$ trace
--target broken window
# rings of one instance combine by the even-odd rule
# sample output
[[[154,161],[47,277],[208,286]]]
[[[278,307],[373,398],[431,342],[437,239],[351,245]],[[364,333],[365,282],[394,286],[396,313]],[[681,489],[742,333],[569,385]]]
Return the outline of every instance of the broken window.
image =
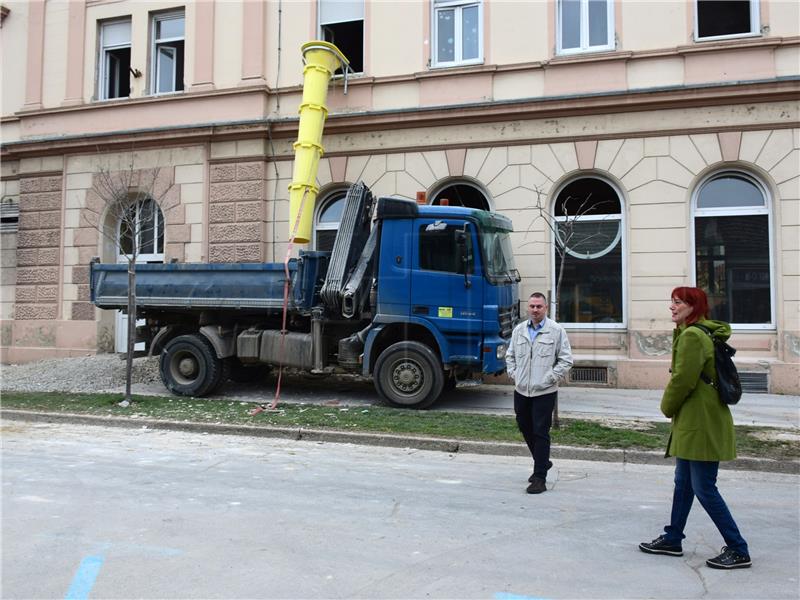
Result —
[[[482,61],[482,2],[458,0],[434,0],[434,45],[433,66],[449,66],[478,63]]]
[[[100,99],[127,98],[130,94],[131,27],[130,19],[106,22],[100,24],[100,45],[98,90]]]
[[[565,54],[614,49],[614,39],[613,0],[559,0],[558,5],[557,50],[559,54]]]
[[[336,45],[348,60],[352,71],[358,73],[363,72],[364,56],[364,0],[319,0],[319,22],[321,39]]]
[[[758,0],[696,0],[696,16],[697,28],[696,39],[700,40],[730,37],[737,37],[745,35],[757,35],[759,31],[759,9]]]
[[[185,24],[184,11],[161,14],[153,16],[152,32],[153,37],[152,50],[152,90],[156,94],[180,91],[184,89],[184,34]]]

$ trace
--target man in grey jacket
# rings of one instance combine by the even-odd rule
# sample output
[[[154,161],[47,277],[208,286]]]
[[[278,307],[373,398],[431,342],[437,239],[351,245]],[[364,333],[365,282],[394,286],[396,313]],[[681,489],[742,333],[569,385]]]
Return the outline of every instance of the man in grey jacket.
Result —
[[[564,379],[573,362],[570,345],[564,328],[553,320],[547,318],[547,301],[543,294],[535,291],[528,300],[528,313],[530,318],[517,325],[514,329],[506,357],[507,374],[515,384],[514,399],[514,409],[518,426],[532,455],[534,466],[533,472],[528,481],[527,493],[534,494],[545,492],[547,472],[552,466],[550,459],[550,431],[559,381]]]

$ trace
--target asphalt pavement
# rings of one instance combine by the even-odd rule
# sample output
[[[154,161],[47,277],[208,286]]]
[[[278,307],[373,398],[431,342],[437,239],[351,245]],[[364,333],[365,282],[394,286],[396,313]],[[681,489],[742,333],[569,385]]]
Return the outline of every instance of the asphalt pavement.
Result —
[[[471,454],[183,432],[5,421],[2,425],[2,597],[7,598],[337,598],[537,600],[553,599],[796,599],[800,593],[798,476],[785,474],[729,471],[720,474],[720,488],[749,544],[753,567],[730,572],[709,569],[704,561],[718,553],[723,542],[707,515],[696,504],[689,518],[681,557],[647,555],[637,550],[638,543],[656,538],[669,515],[673,467],[560,459],[550,474],[546,494],[526,495],[529,458]]]

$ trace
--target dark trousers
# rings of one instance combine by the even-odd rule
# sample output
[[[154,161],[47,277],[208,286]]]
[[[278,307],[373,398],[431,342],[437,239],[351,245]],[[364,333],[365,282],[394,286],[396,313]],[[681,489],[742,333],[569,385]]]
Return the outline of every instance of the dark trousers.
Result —
[[[549,463],[550,451],[550,430],[552,423],[552,416],[558,392],[532,397],[525,396],[514,390],[514,408],[518,427],[528,447],[534,462],[534,476],[541,479],[546,480]]]
[[[695,496],[716,526],[725,541],[726,546],[746,555],[749,555],[748,547],[716,485],[719,462],[699,461],[676,458],[675,484],[670,524],[665,527],[666,536],[670,543],[678,545],[685,536],[683,532]]]

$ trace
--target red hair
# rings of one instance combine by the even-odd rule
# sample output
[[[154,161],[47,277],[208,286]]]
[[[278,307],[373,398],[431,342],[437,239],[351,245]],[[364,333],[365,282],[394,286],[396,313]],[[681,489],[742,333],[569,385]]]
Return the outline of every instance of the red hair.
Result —
[[[695,323],[702,318],[708,318],[709,309],[707,295],[702,289],[695,287],[677,287],[671,291],[671,298],[675,298],[679,299],[691,307],[692,311],[685,321],[689,324]]]

